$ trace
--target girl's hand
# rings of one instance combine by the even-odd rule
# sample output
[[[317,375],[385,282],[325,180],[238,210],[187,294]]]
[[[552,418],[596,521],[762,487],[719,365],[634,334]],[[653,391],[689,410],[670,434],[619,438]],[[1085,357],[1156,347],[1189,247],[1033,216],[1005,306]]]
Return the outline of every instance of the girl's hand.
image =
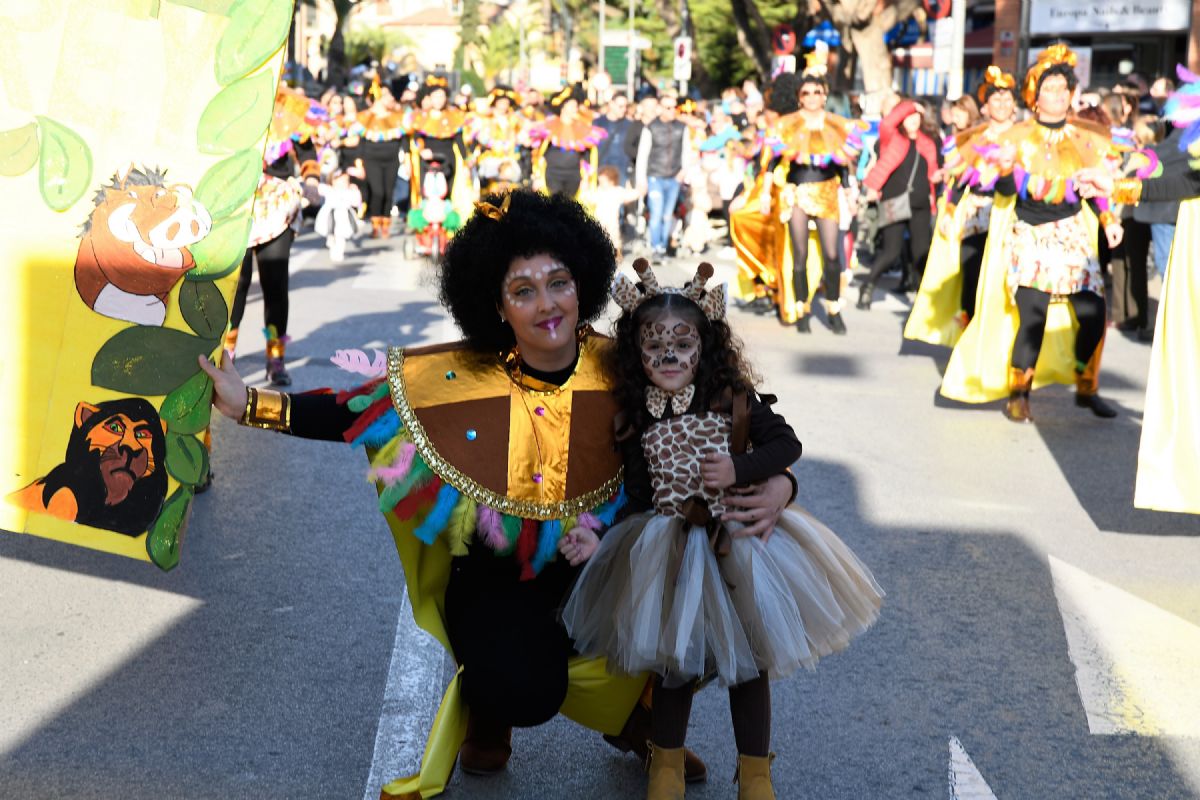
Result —
[[[597,550],[599,543],[599,537],[595,532],[585,527],[577,526],[568,531],[560,540],[558,548],[560,552],[568,561],[571,566],[577,566],[590,558]]]
[[[700,466],[700,473],[705,487],[711,489],[726,489],[736,484],[736,473],[731,456],[715,453],[705,453],[702,458]]]
[[[1119,246],[1123,239],[1123,226],[1118,222],[1112,222],[1103,229],[1110,249],[1115,249]]]
[[[212,403],[223,415],[236,420],[240,419],[245,411],[247,400],[247,388],[233,365],[233,353],[225,351],[221,367],[217,368],[204,356],[198,356],[198,361],[202,370],[212,379],[214,385]]]
[[[769,539],[783,510],[791,500],[792,492],[792,482],[786,475],[781,474],[770,477],[766,482],[754,485],[747,489],[737,489],[725,492],[724,503],[733,509],[725,513],[721,519],[728,521],[738,521],[744,523],[746,527],[734,534],[735,538],[751,536],[761,536],[764,541]]]

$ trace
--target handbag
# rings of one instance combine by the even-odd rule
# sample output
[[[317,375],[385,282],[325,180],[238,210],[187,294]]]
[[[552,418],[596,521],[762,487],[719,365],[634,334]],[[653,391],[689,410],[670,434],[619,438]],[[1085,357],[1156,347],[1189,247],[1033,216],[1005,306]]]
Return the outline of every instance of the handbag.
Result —
[[[920,155],[914,158],[913,168],[907,183],[906,190],[903,194],[893,198],[881,200],[879,204],[880,208],[880,223],[884,226],[907,221],[912,218],[912,210],[910,198]]]

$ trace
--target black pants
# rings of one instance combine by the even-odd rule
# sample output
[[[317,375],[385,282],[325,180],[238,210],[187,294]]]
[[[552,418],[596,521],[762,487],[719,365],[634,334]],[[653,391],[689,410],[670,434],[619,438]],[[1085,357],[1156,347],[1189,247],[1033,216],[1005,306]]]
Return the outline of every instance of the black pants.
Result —
[[[913,207],[912,217],[907,221],[893,223],[882,228],[882,245],[875,255],[867,282],[872,284],[900,258],[904,243],[904,231],[908,230],[912,258],[913,278],[918,279],[923,272],[931,241],[932,233],[930,208]]]
[[[1122,222],[1124,233],[1122,243],[1111,252],[1112,286],[1112,312],[1114,323],[1135,323],[1137,328],[1146,328],[1148,324],[1148,256],[1151,243],[1150,225],[1127,217]]]
[[[453,559],[445,603],[447,631],[456,659],[463,668],[462,693],[471,713],[501,724],[522,727],[541,725],[556,715],[566,695],[568,680],[567,662],[573,651],[570,639],[558,620],[558,613],[576,570],[559,560],[548,565],[536,579],[520,582],[515,570],[496,569],[492,553],[474,554]]]
[[[364,167],[366,180],[369,190],[367,201],[367,215],[371,217],[390,216],[393,196],[399,165],[400,141],[362,142],[360,156]]]
[[[839,233],[837,220],[814,217],[823,258],[823,280],[825,296],[828,301],[837,301],[840,296],[841,272],[838,243]],[[796,304],[801,305],[808,301],[810,290],[806,265],[809,239],[808,216],[803,210],[797,207],[793,212],[789,225],[793,256],[793,285]]]
[[[766,758],[770,750],[771,709],[769,679],[764,673],[757,678],[729,688],[730,706],[736,746],[740,754]],[[662,677],[656,677],[652,704],[652,741],[659,747],[674,748],[683,747],[695,688],[693,683],[669,689],[662,686]]]
[[[230,315],[230,326],[235,329],[239,327],[244,314],[246,300],[253,274],[253,262],[257,261],[259,278],[264,304],[264,326],[269,327],[273,326],[278,337],[286,335],[288,316],[288,270],[290,251],[295,232],[289,227],[279,236],[267,242],[248,249],[243,261]]]
[[[551,194],[560,194],[571,198],[575,197],[579,189],[581,181],[581,175],[577,169],[573,171],[554,171],[547,169],[545,177],[547,189]]]
[[[975,315],[978,286],[984,251],[987,239],[987,232],[982,232],[962,239],[960,251],[960,266],[962,278],[961,307],[971,319]]]
[[[1051,294],[1028,287],[1018,287],[1015,299],[1018,311],[1019,325],[1011,360],[1012,367],[1024,370],[1035,367],[1041,350]],[[1081,370],[1090,360],[1103,338],[1106,322],[1106,309],[1103,297],[1087,290],[1067,296],[1080,326],[1075,343],[1076,368]]]

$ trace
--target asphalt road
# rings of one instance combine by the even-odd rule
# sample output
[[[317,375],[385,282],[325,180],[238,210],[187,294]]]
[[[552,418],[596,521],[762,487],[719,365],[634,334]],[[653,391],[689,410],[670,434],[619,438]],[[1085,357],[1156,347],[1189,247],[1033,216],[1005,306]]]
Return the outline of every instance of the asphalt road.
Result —
[[[780,798],[889,798],[1200,798],[1200,711],[1192,656],[1200,650],[1200,518],[1133,510],[1133,482],[1149,347],[1113,334],[1108,339],[1101,386],[1122,412],[1111,422],[1074,408],[1068,388],[1043,389],[1033,397],[1036,426],[1014,426],[995,407],[959,408],[935,395],[947,352],[901,342],[906,300],[882,293],[871,312],[846,311],[849,335],[835,338],[821,323],[806,337],[762,317],[730,311],[753,359],[804,444],[798,500],[843,537],[873,569],[888,595],[882,620],[846,652],[774,686],[774,773]],[[0,798],[360,798],[376,796],[380,781],[415,768],[447,668],[439,649],[410,629],[399,562],[357,451],[238,427],[221,418],[214,427],[214,488],[196,501],[179,569],[163,575],[148,565],[28,537],[0,535]],[[354,383],[327,361],[333,350],[438,341],[455,337],[431,291],[428,267],[402,260],[401,240],[369,244],[334,266],[310,233],[293,250],[289,363],[297,390]],[[517,731],[509,772],[489,780],[455,775],[448,798],[636,798],[644,791],[639,765],[562,718],[536,729]],[[733,798],[734,751],[725,693],[710,688],[697,699],[688,741],[710,764],[710,781],[688,790],[688,798]],[[250,382],[262,382],[261,303],[254,288],[243,328],[238,365]],[[715,253],[719,280],[730,276],[728,253]],[[952,737],[964,748],[952,761]]]

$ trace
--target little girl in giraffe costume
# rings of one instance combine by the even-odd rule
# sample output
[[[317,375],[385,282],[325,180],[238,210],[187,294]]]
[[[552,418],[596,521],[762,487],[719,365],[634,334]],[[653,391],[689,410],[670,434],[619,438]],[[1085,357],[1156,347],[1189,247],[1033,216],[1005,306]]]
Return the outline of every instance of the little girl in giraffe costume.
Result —
[[[575,527],[560,548],[572,564],[588,562],[564,611],[565,624],[580,653],[605,656],[614,672],[655,674],[648,800],[681,800],[684,796],[684,742],[693,694],[701,678],[713,676],[729,690],[738,761],[739,800],[775,798],[770,773],[770,681],[843,648],[876,620],[884,594],[867,568],[835,534],[799,507],[785,509],[773,531],[760,537],[739,537],[740,523],[722,521],[724,495],[787,469],[800,456],[801,446],[789,424],[769,407],[776,398],[754,393],[751,374],[726,321],[723,289],[704,289],[713,267],[701,263],[695,277],[681,288],[660,287],[645,259],[635,262],[639,285],[620,275],[611,292],[622,309],[609,366],[619,407],[617,438],[622,448],[628,514],[599,539],[593,531]]]

